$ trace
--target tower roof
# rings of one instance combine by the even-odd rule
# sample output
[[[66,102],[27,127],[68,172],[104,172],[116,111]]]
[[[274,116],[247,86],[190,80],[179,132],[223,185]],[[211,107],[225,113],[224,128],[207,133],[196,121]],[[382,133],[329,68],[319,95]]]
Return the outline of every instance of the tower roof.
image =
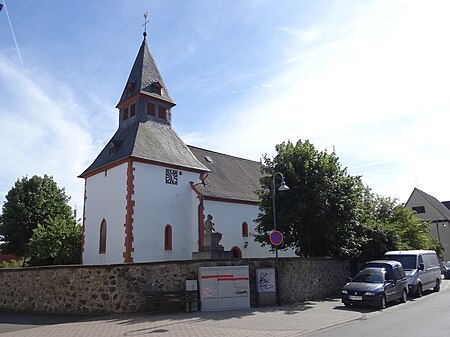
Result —
[[[141,45],[133,66],[119,102],[117,105],[118,108],[129,99],[137,95],[142,94],[149,96],[168,103],[173,106],[175,105],[168,92],[161,75],[151,54],[146,40],[146,36],[144,33],[144,38]]]
[[[210,170],[198,160],[187,146],[170,126],[149,121],[145,123],[136,122],[126,128],[118,130],[96,159],[79,177],[86,177],[93,173],[103,170],[112,164],[119,163],[126,159],[131,158],[162,166],[167,166],[199,172],[207,172]]]

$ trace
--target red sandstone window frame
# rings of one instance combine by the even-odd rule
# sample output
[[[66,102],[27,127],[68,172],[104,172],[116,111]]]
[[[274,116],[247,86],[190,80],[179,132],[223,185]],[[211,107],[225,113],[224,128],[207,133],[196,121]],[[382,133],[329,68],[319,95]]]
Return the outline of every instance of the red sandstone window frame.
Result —
[[[105,219],[103,219],[100,225],[99,245],[99,254],[105,254],[106,252],[106,247],[107,229],[107,224]]]
[[[135,116],[136,111],[136,107],[134,102],[133,104],[130,105],[130,111],[129,116],[130,118],[134,116]]]
[[[248,224],[244,221],[242,224],[242,237],[247,237],[249,236],[248,229]]]
[[[235,258],[241,259],[242,257],[242,252],[240,248],[236,246],[235,246],[233,247],[232,247],[231,251],[234,259]]]
[[[169,251],[173,250],[172,249],[172,226],[169,224],[168,223],[165,227],[164,232],[164,250]]]

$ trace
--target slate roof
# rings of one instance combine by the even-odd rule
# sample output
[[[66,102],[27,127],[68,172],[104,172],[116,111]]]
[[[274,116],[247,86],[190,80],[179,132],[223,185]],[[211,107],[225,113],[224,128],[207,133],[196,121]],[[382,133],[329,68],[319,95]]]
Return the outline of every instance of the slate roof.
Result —
[[[443,219],[449,220],[450,222],[450,209],[447,208],[444,204],[434,197],[415,187],[410,197],[411,199],[411,197],[415,192],[420,194],[424,199],[428,201],[430,205],[436,209],[443,217]],[[432,219],[435,220],[442,220],[440,219]],[[408,204],[409,200],[408,201],[406,204]]]
[[[200,163],[187,146],[169,125],[148,121],[144,123],[140,122],[133,123],[125,128],[119,129],[94,161],[79,177],[84,177],[90,173],[111,164],[130,157],[151,161],[163,165],[174,166],[191,170],[205,172],[209,171],[207,167]]]
[[[261,188],[259,180],[262,176],[261,169],[261,163],[224,154],[192,146],[188,146],[191,151],[201,163],[211,171],[206,178],[206,186],[199,184],[195,187],[202,195],[210,197],[225,199],[231,199],[236,201],[259,202],[257,195],[253,193]],[[213,162],[209,162],[206,157],[210,158]]]
[[[120,100],[117,106],[119,105],[128,98],[140,93],[160,99],[175,105],[170,96],[166,86],[151,54],[145,38],[144,38],[134,63]],[[156,93],[152,85],[157,82],[161,85],[161,94]],[[131,85],[131,92],[127,88],[130,83]]]
[[[444,201],[442,202],[444,205],[445,206],[449,209],[450,209],[450,201]]]

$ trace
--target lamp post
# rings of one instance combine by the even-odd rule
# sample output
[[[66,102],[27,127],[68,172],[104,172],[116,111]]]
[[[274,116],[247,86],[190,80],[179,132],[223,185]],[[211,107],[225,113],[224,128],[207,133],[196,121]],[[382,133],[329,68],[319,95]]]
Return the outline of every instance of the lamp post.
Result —
[[[276,214],[275,193],[276,195],[275,183],[275,179],[278,174],[281,178],[281,183],[279,188],[277,189],[280,191],[285,191],[289,190],[289,188],[285,183],[283,174],[279,172],[278,172],[273,175],[272,180],[272,195],[273,217],[273,230],[276,231],[277,229]],[[278,245],[275,245],[275,281],[276,289],[277,305],[281,305],[280,299],[280,295],[278,277]]]

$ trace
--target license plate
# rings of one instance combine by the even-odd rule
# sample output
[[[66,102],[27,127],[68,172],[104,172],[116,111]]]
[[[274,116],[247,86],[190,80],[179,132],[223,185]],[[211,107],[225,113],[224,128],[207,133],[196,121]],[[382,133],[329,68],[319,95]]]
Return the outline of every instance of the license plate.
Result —
[[[359,296],[349,295],[349,299],[352,300],[358,301],[362,301],[362,296]]]

